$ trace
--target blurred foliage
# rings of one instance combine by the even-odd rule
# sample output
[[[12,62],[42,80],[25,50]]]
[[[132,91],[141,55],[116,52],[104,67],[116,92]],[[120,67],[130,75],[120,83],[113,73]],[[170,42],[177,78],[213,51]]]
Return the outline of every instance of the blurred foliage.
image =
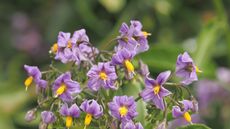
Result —
[[[230,5],[230,0],[188,0],[184,1],[174,0],[101,0],[97,1],[93,0],[71,0],[67,1],[59,0],[49,0],[45,1],[39,0],[32,0],[28,1],[22,0],[2,0],[0,6],[0,67],[0,114],[0,127],[6,129],[14,129],[37,128],[39,118],[32,124],[25,123],[23,114],[36,105],[34,92],[31,90],[24,92],[23,81],[25,77],[25,73],[22,68],[23,64],[39,65],[41,69],[45,69],[49,63],[48,52],[50,45],[56,42],[58,31],[67,31],[72,32],[77,29],[84,28],[86,29],[92,43],[102,49],[112,49],[116,43],[110,41],[118,36],[118,30],[122,22],[128,22],[132,19],[139,19],[143,24],[145,29],[153,35],[149,37],[150,50],[137,57],[147,63],[153,75],[167,69],[174,70],[177,55],[185,50],[192,54],[198,66],[204,71],[201,78],[215,78],[215,69],[221,66],[230,67],[230,29],[229,25]],[[212,119],[207,124],[214,128],[213,122],[219,122],[218,125],[222,125],[226,129],[230,127],[226,122],[220,120]],[[137,92],[140,89],[133,89]]]

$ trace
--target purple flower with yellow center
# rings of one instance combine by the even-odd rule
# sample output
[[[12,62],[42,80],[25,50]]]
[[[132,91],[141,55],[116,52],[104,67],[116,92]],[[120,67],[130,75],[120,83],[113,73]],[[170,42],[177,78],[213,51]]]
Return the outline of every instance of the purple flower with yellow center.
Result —
[[[116,118],[123,121],[131,120],[138,115],[138,112],[136,110],[136,104],[133,97],[121,96],[115,96],[113,99],[113,101],[108,103],[109,108],[110,112],[111,115]]]
[[[75,94],[80,93],[81,91],[79,83],[75,81],[71,80],[71,76],[70,72],[65,72],[67,73],[62,74],[57,78],[53,84],[53,93],[55,96],[56,97],[60,97],[63,101],[67,102],[71,102],[73,99],[72,95]]]
[[[134,67],[132,63],[131,62],[131,61],[135,55],[136,53],[133,51],[128,51],[128,50],[124,48],[122,49],[117,51],[117,53],[116,53],[112,56],[112,60],[111,64],[115,65],[119,65],[124,67],[126,70],[127,75],[128,73],[128,78],[133,78],[134,73],[135,75],[134,71]]]
[[[131,23],[130,27],[125,23],[122,24],[119,31],[121,35],[118,37],[119,47],[120,48],[125,48],[129,50],[134,50],[138,53],[146,51],[149,49],[148,41],[147,40],[147,36],[151,35],[151,34],[144,31],[142,31],[142,25],[139,21],[133,20],[129,22]]]
[[[57,44],[54,44],[52,48],[51,49],[52,52],[56,54],[55,59],[61,60],[64,63],[71,62],[69,61],[74,61],[75,59],[73,55],[72,49],[76,43],[74,39],[75,38],[71,38],[71,34],[70,33],[60,32],[59,32]]]
[[[103,115],[103,110],[102,106],[97,103],[97,101],[96,101],[92,99],[93,100],[86,100],[82,103],[80,107],[82,111],[83,110],[86,114],[85,121],[84,120],[85,128],[91,123],[92,119],[93,118],[97,119]]]
[[[183,78],[183,80],[184,81],[180,82],[186,85],[188,85],[194,81],[197,81],[198,80],[197,76],[197,72],[198,73],[202,72],[194,63],[192,59],[187,52],[183,52],[185,53],[179,55],[177,59],[176,66],[176,75],[179,77]]]
[[[87,76],[89,77],[88,86],[91,90],[96,91],[98,91],[99,90],[101,86],[106,89],[112,88],[110,89],[116,89],[115,82],[116,78],[117,80],[116,70],[115,72],[115,67],[110,65],[110,62],[105,62],[107,63],[98,63],[98,65],[91,66],[93,67],[88,71]]]
[[[73,122],[73,118],[78,118],[80,115],[80,111],[79,107],[75,104],[73,104],[69,109],[68,106],[65,102],[64,106],[63,104],[60,110],[60,114],[65,117],[66,117],[66,127],[69,128],[71,127]]]
[[[121,122],[123,123],[120,125],[120,128],[122,129],[144,129],[141,123],[139,122],[135,124],[131,119],[130,121]]]
[[[47,124],[51,124],[55,122],[56,120],[56,118],[54,114],[52,113],[54,112],[48,111],[43,111],[42,113],[41,111],[41,116],[43,123]]]
[[[198,108],[198,104],[193,102],[194,101],[184,100],[179,102],[184,106],[178,107],[180,106],[173,106],[172,113],[173,117],[176,118],[183,116],[186,121],[190,123],[192,123],[192,119],[189,113],[189,111],[197,112]]]
[[[160,73],[156,79],[157,80],[147,77],[146,76],[145,83],[145,88],[140,94],[144,101],[149,102],[147,101],[151,101],[154,105],[155,103],[156,107],[162,110],[164,110],[164,106],[163,97],[167,96],[171,94],[171,92],[164,88],[163,85],[168,79],[171,73],[170,71],[167,71]]]
[[[33,82],[36,84],[37,88],[46,88],[47,84],[47,81],[46,81],[40,78],[42,78],[42,75],[40,71],[37,66],[32,66],[24,65],[24,69],[25,69],[28,75],[28,77],[25,81],[24,84],[26,87],[26,91],[28,88],[29,87],[30,87]]]

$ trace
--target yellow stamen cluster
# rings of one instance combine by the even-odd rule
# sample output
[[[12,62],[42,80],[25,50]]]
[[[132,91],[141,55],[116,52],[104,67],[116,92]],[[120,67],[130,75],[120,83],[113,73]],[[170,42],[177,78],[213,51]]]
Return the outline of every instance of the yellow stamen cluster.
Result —
[[[84,121],[85,125],[86,126],[87,126],[91,123],[92,117],[92,115],[88,113],[87,114],[85,118],[85,123]]]
[[[101,72],[100,71],[99,76],[102,80],[107,80],[107,78],[108,78],[106,73],[105,72]]]
[[[57,53],[58,49],[58,44],[57,43],[53,44],[53,46],[51,48],[51,52],[53,53]]]
[[[33,81],[33,77],[31,76],[29,76],[25,81],[24,83],[26,87],[26,91],[30,85],[31,85]]]
[[[119,108],[119,112],[121,117],[127,116],[126,115],[128,112],[128,110],[126,106],[123,106]]]
[[[66,127],[68,128],[72,126],[73,118],[71,116],[67,116],[66,119]]]
[[[65,84],[63,82],[57,90],[56,93],[56,97],[64,93],[67,88]]]
[[[190,114],[187,112],[186,111],[183,115],[184,119],[188,122],[191,123],[191,119],[192,121]]]
[[[195,65],[195,69],[197,73],[202,73],[202,71],[196,66]]]
[[[156,85],[153,89],[155,95],[158,94],[160,90],[160,86],[158,85]]]
[[[69,40],[67,46],[67,48],[72,48],[72,45],[71,40]]]
[[[128,72],[134,72],[134,67],[132,63],[128,60],[126,60],[125,59],[124,64]]]
[[[142,31],[142,33],[144,36],[146,38],[152,34],[145,31]]]

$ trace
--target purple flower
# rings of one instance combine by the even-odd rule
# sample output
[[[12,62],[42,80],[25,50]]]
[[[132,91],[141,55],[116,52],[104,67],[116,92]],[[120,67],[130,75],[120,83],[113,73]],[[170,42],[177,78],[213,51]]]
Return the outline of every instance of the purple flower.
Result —
[[[147,75],[150,73],[149,70],[148,65],[144,64],[143,61],[140,60],[139,62],[140,70],[139,72],[141,76],[142,75],[143,77],[147,77],[145,76]]]
[[[164,88],[163,85],[168,79],[171,73],[170,71],[167,71],[160,73],[156,79],[157,80],[151,79],[153,78],[146,77],[145,82],[145,89],[140,93],[142,94],[140,94],[144,101],[149,102],[147,101],[152,101],[152,103],[156,105],[156,107],[162,110],[164,110],[164,106],[163,97],[167,96],[172,93],[171,92]]]
[[[126,71],[127,74],[128,72],[128,76],[126,76],[130,79],[133,78],[134,72],[134,67],[132,63],[131,62],[131,61],[135,55],[136,53],[133,51],[128,51],[128,50],[124,48],[125,49],[118,50],[116,54],[114,54],[112,58],[112,62],[110,62],[114,65],[120,65],[124,67],[125,67]]]
[[[134,50],[138,53],[146,51],[149,49],[148,41],[147,40],[147,36],[151,35],[151,34],[144,31],[142,31],[142,24],[138,21],[132,20],[134,21],[130,21],[131,24],[130,27],[125,23],[122,24],[119,31],[121,35],[118,38],[119,46],[117,47],[121,48],[125,48],[129,50]]]
[[[28,75],[28,77],[25,81],[24,83],[26,87],[26,91],[30,85],[31,87],[32,82],[36,82],[35,83],[38,89],[39,88],[46,88],[47,84],[47,81],[46,81],[40,78],[42,78],[42,75],[40,71],[37,66],[32,66],[24,65],[24,69],[25,69]]]
[[[73,100],[72,95],[73,94],[82,92],[81,91],[80,86],[78,82],[71,80],[71,76],[70,72],[67,72],[63,74],[58,77],[53,84],[53,92],[55,96],[56,97],[60,97],[63,101],[68,102],[72,101]]]
[[[55,122],[56,120],[56,118],[54,114],[52,113],[54,112],[48,111],[43,111],[42,113],[41,111],[41,116],[43,123],[50,124]]]
[[[26,121],[29,122],[34,121],[32,120],[36,119],[36,113],[37,109],[36,108],[31,110],[30,110],[26,113],[25,118]]]
[[[96,91],[98,91],[99,90],[102,85],[103,87],[103,88],[107,89],[111,88],[112,89],[116,89],[115,83],[114,85],[116,78],[117,80],[116,70],[115,72],[115,67],[110,65],[110,62],[105,62],[107,63],[100,63],[97,65],[92,66],[92,68],[88,71],[87,76],[89,77],[88,86],[91,90]]]
[[[130,120],[137,116],[138,114],[138,112],[136,110],[136,104],[133,97],[121,96],[115,96],[113,99],[113,101],[108,103],[109,108],[110,112],[111,115],[116,118],[123,121]]]
[[[70,33],[60,32],[59,32],[57,44],[57,46],[53,46],[53,51],[57,51],[56,53],[55,59],[59,60],[63,63],[65,63],[70,62],[75,60],[75,58],[74,58],[72,50],[73,46],[75,46],[76,42],[73,42],[76,40],[74,40],[70,37],[71,35]],[[56,49],[57,47],[57,50]]]
[[[186,85],[187,85],[191,84],[193,81],[197,81],[198,80],[197,76],[197,72],[203,72],[198,69],[198,68],[194,63],[192,59],[187,52],[183,52],[185,53],[179,55],[177,59],[176,66],[176,75],[179,77],[183,78],[183,80],[184,81],[180,82]]]
[[[183,116],[186,121],[190,123],[192,122],[191,115],[190,117],[189,111],[197,111],[198,109],[198,104],[193,102],[194,101],[184,100],[179,102],[184,106],[181,107],[177,106],[173,106],[172,113],[173,117],[176,118]]]
[[[230,83],[230,69],[222,67],[221,67],[217,69],[217,74],[216,72],[218,80],[224,83]]]
[[[66,117],[66,127],[68,128],[72,126],[73,118],[78,118],[80,115],[80,110],[76,104],[73,104],[69,109],[68,106],[66,103],[61,107],[60,112],[61,115]]]
[[[130,120],[130,121],[121,122],[123,123],[119,126],[122,126],[119,128],[124,129],[144,129],[140,122],[136,123],[137,124],[133,123],[134,122]]]
[[[87,126],[91,123],[92,117],[96,118],[97,119],[103,115],[103,110],[102,106],[97,103],[97,101],[93,100],[86,100],[81,104],[80,108],[85,112],[86,112],[85,123],[84,121],[85,125],[86,126]]]

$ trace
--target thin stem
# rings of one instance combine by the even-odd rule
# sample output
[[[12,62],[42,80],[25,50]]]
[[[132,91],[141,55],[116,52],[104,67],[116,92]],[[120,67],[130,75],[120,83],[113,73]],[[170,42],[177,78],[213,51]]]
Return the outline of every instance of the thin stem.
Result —
[[[177,86],[185,89],[191,98],[193,97],[193,96],[188,88],[188,87],[181,85],[183,84],[177,83],[168,83],[170,82],[166,83],[163,85],[170,86]]]
[[[60,73],[63,73],[61,71],[56,68],[51,64],[50,63],[49,67],[54,70]]]
[[[164,98],[163,100],[165,109],[163,115],[165,120],[167,120],[167,111],[168,113],[167,108],[167,104]]]
[[[135,100],[136,102],[140,100],[141,98],[140,94]]]

